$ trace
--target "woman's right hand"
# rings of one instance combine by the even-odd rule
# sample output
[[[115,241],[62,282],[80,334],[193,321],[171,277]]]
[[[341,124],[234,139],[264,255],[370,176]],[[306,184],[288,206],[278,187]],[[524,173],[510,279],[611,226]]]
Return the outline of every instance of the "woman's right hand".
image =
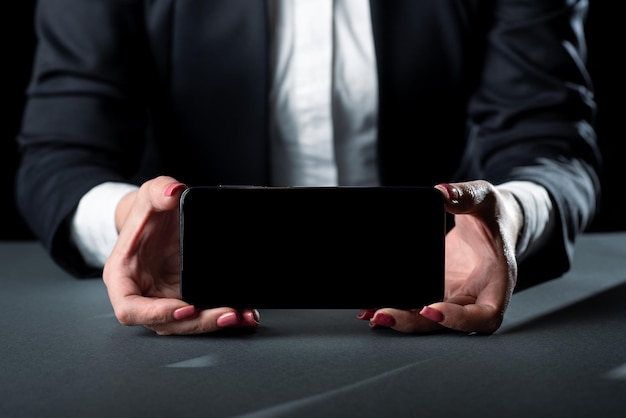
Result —
[[[227,307],[199,310],[180,299],[179,199],[186,186],[172,177],[160,176],[143,184],[140,189],[125,196],[117,206],[116,221],[119,233],[117,241],[104,267],[103,277],[114,312],[119,322],[125,325],[141,325],[161,335],[178,334],[197,334],[210,332],[225,328],[243,327],[256,328],[259,323],[258,310],[240,311]]]

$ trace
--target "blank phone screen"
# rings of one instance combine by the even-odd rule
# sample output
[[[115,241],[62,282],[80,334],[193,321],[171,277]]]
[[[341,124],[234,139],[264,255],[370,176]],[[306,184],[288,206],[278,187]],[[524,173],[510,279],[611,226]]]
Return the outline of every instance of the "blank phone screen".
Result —
[[[442,197],[436,189],[428,187],[191,187],[184,192],[180,205],[181,233],[181,297],[198,308],[225,306],[236,308],[353,308],[373,309],[382,307],[415,308],[440,300],[443,294],[445,227],[445,214]]]

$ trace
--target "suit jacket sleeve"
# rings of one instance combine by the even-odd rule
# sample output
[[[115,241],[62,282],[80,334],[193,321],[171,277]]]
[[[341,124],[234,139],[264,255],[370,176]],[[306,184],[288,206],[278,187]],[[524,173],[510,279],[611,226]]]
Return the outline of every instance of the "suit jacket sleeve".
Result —
[[[585,64],[587,56],[584,26],[588,1],[567,2],[555,0],[533,2],[505,1],[500,1],[496,13],[497,19],[491,33],[480,86],[470,102],[471,123],[468,151],[472,153],[470,170],[474,176],[488,179],[495,183],[513,180],[529,180],[544,186],[552,198],[557,218],[556,229],[542,249],[520,264],[520,288],[551,277],[556,277],[569,270],[573,258],[576,239],[590,224],[596,212],[600,191],[599,172],[601,160],[594,128],[596,113],[592,83]]]
[[[87,267],[78,253],[70,244],[67,223],[82,196],[95,185],[107,181],[128,181],[140,156],[145,118],[143,103],[145,79],[149,74],[145,71],[146,49],[141,32],[141,11],[136,1],[127,2],[113,1],[103,2],[60,0],[45,0],[37,4],[35,26],[39,37],[31,83],[27,92],[28,100],[24,112],[22,130],[18,138],[22,159],[17,178],[17,197],[18,205],[29,225],[55,260],[63,267],[77,276],[96,276],[101,273]]]

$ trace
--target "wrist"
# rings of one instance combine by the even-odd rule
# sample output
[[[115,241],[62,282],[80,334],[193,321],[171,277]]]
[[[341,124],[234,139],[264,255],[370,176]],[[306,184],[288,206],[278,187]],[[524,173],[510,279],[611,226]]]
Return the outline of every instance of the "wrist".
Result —
[[[547,239],[552,230],[554,221],[554,211],[551,199],[546,189],[540,185],[529,181],[512,181],[496,187],[502,192],[508,192],[515,202],[521,218],[518,231],[519,231],[516,242],[516,254],[519,261],[525,257],[540,248]]]

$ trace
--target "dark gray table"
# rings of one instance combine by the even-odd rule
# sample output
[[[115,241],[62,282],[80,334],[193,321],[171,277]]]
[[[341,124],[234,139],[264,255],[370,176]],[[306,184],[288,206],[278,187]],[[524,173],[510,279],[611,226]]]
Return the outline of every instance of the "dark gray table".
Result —
[[[450,333],[422,336],[406,335],[384,329],[371,330],[366,322],[357,320],[355,310],[261,310],[261,327],[255,332],[235,332],[189,337],[155,335],[141,327],[125,327],[116,322],[101,279],[79,280],[68,276],[50,261],[38,244],[31,242],[0,242],[0,417],[8,417],[229,417],[474,417],[626,417],[626,233],[586,234],[578,245],[575,266],[566,276],[515,294],[501,330],[490,336]]]

